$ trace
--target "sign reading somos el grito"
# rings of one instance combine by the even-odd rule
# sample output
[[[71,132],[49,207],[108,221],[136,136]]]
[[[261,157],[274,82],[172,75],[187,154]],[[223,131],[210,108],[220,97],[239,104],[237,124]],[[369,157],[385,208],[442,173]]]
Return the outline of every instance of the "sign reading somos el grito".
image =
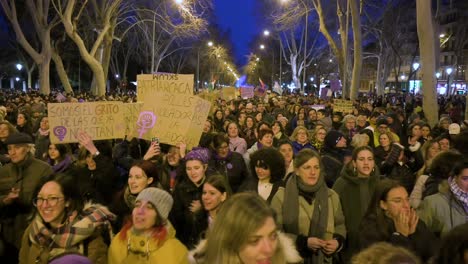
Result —
[[[153,137],[158,137],[160,142],[173,145],[184,142],[189,150],[198,145],[202,133],[203,127],[211,107],[211,103],[199,97],[188,93],[189,91],[193,91],[193,74],[192,77],[192,82],[188,83],[185,79],[179,77],[175,74],[157,74],[153,75],[137,75],[138,95],[138,101],[143,102],[143,106],[137,121],[138,138],[150,139]],[[158,82],[154,82],[148,81],[148,78],[154,78],[160,79]],[[172,87],[175,89],[163,89],[160,87]],[[165,84],[164,79],[172,84]],[[183,87],[177,90],[175,87]]]
[[[48,103],[48,115],[51,133],[50,135],[51,142],[55,144],[60,143],[67,143],[78,142],[77,135],[82,130],[88,133],[93,140],[109,139],[116,138],[123,138],[125,133],[123,102],[90,102],[88,103]]]

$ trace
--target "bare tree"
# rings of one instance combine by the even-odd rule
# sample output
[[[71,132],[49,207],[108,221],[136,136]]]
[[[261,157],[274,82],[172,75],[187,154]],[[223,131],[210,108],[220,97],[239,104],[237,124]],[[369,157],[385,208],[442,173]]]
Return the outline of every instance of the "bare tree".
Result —
[[[307,26],[301,22],[304,16],[310,16],[311,7],[303,4],[299,0],[297,3],[292,3],[287,7],[276,10],[272,13],[273,22],[276,27],[276,31],[281,33],[279,37],[281,43],[282,55],[285,61],[291,68],[292,80],[296,87],[302,87],[301,83],[300,76],[304,74],[304,70],[310,66],[314,58],[320,54],[320,47],[317,47],[317,41],[319,37],[317,29],[318,27],[314,20],[311,21],[307,19]],[[306,32],[306,26],[308,30]]]
[[[50,8],[50,0],[26,0],[25,2],[27,10],[32,20],[36,36],[39,40],[40,46],[39,48],[34,48],[26,37],[18,19],[17,9],[15,0],[1,0],[0,3],[6,16],[11,24],[15,33],[17,41],[34,61],[38,65],[39,73],[39,84],[41,93],[48,94],[50,93],[50,63],[52,58],[53,48],[51,42],[51,31],[58,23],[57,17],[49,14]]]
[[[96,86],[95,94],[100,95],[104,95],[106,88],[107,70],[109,66],[110,57],[114,32],[119,16],[124,10],[122,4],[122,0],[109,1],[101,0],[96,0],[84,1],[79,7],[76,0],[53,0],[54,6],[58,14],[68,36],[77,46],[83,60],[88,64],[94,75],[94,79]],[[95,14],[97,19],[94,30],[97,35],[92,46],[88,48],[83,38],[83,34],[80,30],[79,23],[83,18],[87,8],[91,9],[93,14]]]

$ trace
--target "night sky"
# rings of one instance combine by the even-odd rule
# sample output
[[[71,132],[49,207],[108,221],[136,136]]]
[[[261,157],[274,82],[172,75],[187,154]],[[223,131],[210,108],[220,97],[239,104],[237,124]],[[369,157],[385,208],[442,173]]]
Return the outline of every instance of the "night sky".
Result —
[[[214,0],[215,10],[217,21],[223,30],[231,29],[231,40],[233,43],[235,50],[236,61],[238,65],[242,65],[246,64],[247,59],[246,55],[250,53],[248,46],[249,42],[253,39],[256,34],[260,34],[263,30],[260,25],[259,18],[255,16],[255,0]]]

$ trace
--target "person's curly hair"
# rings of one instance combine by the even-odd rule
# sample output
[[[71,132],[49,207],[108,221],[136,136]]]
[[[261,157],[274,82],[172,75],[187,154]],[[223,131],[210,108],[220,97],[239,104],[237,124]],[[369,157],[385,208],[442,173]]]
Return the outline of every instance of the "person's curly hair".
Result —
[[[256,178],[258,178],[256,172],[255,167],[261,167],[270,170],[271,174],[270,179],[270,183],[276,182],[282,179],[286,172],[285,162],[283,155],[279,151],[274,148],[262,148],[251,154],[250,159],[250,167],[252,175]]]

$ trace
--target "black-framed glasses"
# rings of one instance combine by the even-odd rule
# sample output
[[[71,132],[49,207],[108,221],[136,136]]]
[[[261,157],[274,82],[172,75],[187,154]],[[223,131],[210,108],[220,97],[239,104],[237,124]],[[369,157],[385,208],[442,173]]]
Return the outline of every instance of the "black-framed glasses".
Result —
[[[47,198],[37,197],[33,199],[33,205],[37,207],[38,206],[40,206],[44,204],[44,202],[48,202],[46,203],[50,206],[54,206],[58,204],[58,202],[64,199],[64,197],[49,197]]]

